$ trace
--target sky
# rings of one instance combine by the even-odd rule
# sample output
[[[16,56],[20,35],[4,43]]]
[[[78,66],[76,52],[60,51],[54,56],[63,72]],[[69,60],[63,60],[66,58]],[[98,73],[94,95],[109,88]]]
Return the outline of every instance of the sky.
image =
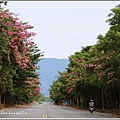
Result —
[[[101,34],[103,35],[108,31],[109,27],[108,23],[104,22],[109,18],[107,16],[110,12],[110,10],[120,3],[119,1],[9,1],[7,7],[4,8],[6,8],[13,12],[17,14],[19,13],[19,15],[20,21],[27,22],[29,22],[30,25],[34,26],[33,32],[37,33],[33,40],[38,47],[41,51],[44,51],[44,58],[67,58],[71,55],[73,55],[76,51],[80,51],[83,47],[96,44],[98,35]]]

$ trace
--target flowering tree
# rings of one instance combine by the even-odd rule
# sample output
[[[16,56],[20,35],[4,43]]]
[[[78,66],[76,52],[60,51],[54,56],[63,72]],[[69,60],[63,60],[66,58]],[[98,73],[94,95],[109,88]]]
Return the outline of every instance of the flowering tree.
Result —
[[[24,98],[25,100],[25,96],[29,96],[30,95],[29,91],[27,82],[25,81],[31,80],[33,84],[28,85],[30,86],[31,85],[30,89],[30,93],[32,91],[36,96],[40,91],[39,84],[40,84],[38,76],[36,73],[37,66],[35,66],[39,61],[40,60],[39,58],[43,56],[43,55],[37,47],[32,40],[32,36],[33,36],[37,35],[33,32],[29,32],[29,28],[30,29],[34,28],[26,22],[23,22],[19,21],[18,14],[15,14],[11,12],[0,7],[0,74],[0,103],[3,95],[5,98],[5,94],[10,95],[10,99],[15,99],[12,101],[17,101],[16,99],[16,98],[20,99],[18,101],[19,103]],[[27,94],[23,91],[23,90],[27,91]]]

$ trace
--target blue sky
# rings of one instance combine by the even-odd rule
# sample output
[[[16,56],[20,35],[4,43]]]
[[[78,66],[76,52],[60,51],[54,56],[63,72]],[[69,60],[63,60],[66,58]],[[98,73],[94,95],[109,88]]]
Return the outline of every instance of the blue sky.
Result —
[[[68,57],[76,52],[81,50],[81,46],[93,45],[96,44],[97,40],[97,36],[100,34],[104,35],[108,30],[109,28],[108,23],[105,23],[107,16],[110,12],[110,10],[120,3],[120,2],[116,1],[94,1],[96,2],[90,1],[55,1],[57,2],[51,1],[10,1],[7,6],[7,7],[10,11],[15,13],[19,13],[19,16],[20,20],[25,22],[28,21],[30,25],[34,26],[33,32],[36,32],[36,36],[34,37],[34,41],[37,45],[40,50],[45,52],[44,53],[44,57],[47,58],[68,58]]]

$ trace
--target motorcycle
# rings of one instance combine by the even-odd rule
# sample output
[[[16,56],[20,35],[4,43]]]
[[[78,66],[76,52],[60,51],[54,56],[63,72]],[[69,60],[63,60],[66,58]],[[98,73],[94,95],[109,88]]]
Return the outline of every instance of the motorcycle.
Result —
[[[94,107],[89,107],[89,110],[91,114],[94,112]]]

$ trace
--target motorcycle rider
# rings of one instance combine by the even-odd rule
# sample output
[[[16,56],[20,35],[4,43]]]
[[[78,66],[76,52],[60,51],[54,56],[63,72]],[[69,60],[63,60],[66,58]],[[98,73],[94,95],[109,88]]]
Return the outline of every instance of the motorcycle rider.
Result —
[[[91,113],[94,111],[94,104],[93,100],[90,100],[89,105],[89,109]]]

